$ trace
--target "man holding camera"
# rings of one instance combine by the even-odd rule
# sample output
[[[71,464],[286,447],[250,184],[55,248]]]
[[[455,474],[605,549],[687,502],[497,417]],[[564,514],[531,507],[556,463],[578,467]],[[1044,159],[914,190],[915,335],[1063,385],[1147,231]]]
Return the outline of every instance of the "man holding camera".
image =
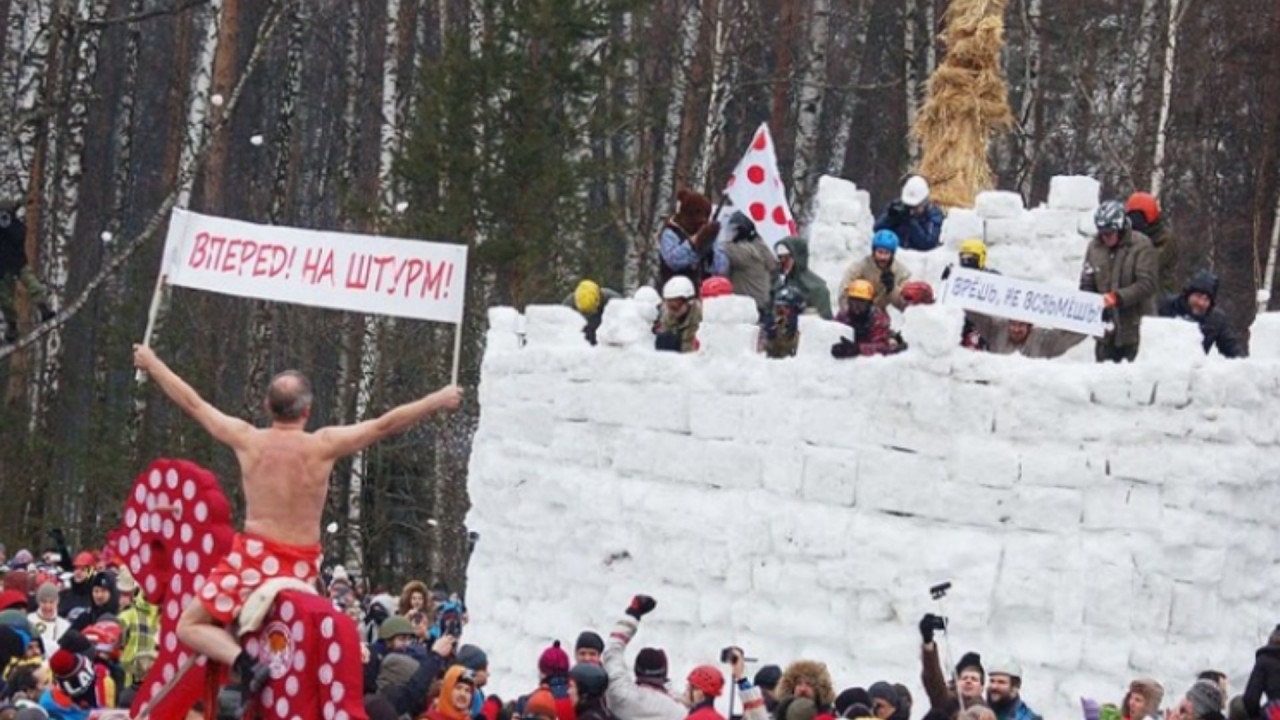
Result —
[[[911,175],[905,183],[899,199],[889,205],[876,221],[874,231],[889,230],[898,235],[902,248],[920,251],[932,250],[939,246],[943,214],[940,208],[929,202],[930,189],[927,181],[919,175]]]
[[[980,656],[973,652],[965,653],[955,668],[955,688],[950,687],[942,671],[938,648],[934,640],[934,634],[938,631],[946,632],[946,620],[938,615],[926,614],[920,621],[919,627],[922,638],[921,660],[922,664],[921,680],[929,700],[932,714],[955,719],[963,709],[982,703],[985,675]]]

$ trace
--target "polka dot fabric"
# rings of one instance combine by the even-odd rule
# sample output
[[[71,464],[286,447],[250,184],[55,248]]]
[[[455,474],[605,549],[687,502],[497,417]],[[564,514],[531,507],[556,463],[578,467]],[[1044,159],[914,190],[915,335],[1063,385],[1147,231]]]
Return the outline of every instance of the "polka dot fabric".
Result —
[[[244,637],[244,647],[270,669],[269,681],[260,699],[261,717],[282,720],[367,720],[362,701],[362,671],[359,632],[353,621],[336,609],[330,601],[323,597],[292,591],[279,593],[275,604],[260,630]]]
[[[230,552],[216,566],[208,576],[208,580],[200,590],[199,598],[211,615],[225,625],[229,625],[239,614],[245,600],[266,581],[285,577],[314,584],[318,576],[322,553],[321,546],[298,547],[281,544],[264,538],[248,534],[236,534]]]
[[[777,164],[775,147],[767,124],[762,124],[753,137],[752,142],[727,185],[726,193],[734,206],[747,212],[754,222],[761,237],[770,247],[786,237],[798,234],[798,227],[791,212]]]
[[[161,459],[153,463],[137,477],[124,509],[122,525],[109,535],[112,550],[131,571],[145,597],[160,609],[158,658],[139,691],[131,711],[137,714],[191,657],[192,653],[178,642],[175,630],[183,608],[194,599],[217,563],[230,548],[233,536],[230,507],[214,474],[189,461]],[[152,717],[182,717],[203,695],[206,664],[203,657],[150,713]]]

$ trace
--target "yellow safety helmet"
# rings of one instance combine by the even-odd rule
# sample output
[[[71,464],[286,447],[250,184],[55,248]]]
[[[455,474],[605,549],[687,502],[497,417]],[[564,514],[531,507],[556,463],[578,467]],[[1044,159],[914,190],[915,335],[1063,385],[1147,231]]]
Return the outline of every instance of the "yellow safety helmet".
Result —
[[[958,249],[958,254],[962,257],[966,255],[972,255],[976,257],[978,262],[977,269],[986,269],[987,249],[985,244],[981,239],[975,238],[970,238],[961,242]]]
[[[861,279],[856,279],[848,286],[847,293],[847,297],[869,301],[873,300],[875,292],[873,284],[867,280]]]
[[[594,313],[599,309],[601,301],[601,290],[599,285],[593,281],[589,280],[582,280],[575,289],[574,294],[574,300],[575,306],[579,312],[586,314],[590,314]]]

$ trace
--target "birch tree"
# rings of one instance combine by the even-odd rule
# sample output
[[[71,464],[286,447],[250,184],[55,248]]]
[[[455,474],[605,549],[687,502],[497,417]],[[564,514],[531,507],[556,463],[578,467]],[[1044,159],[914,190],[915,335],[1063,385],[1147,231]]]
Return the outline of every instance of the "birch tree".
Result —
[[[806,207],[816,179],[814,169],[818,162],[819,139],[824,99],[827,83],[827,50],[830,33],[829,26],[830,0],[813,0],[808,27],[808,38],[805,62],[799,93],[799,103],[796,128],[795,153],[791,187],[793,208]]]

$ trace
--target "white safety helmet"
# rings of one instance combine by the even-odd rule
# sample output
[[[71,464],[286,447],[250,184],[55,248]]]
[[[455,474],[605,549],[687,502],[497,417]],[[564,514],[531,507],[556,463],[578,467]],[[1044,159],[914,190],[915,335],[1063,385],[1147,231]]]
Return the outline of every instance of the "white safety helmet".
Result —
[[[663,288],[662,296],[664,300],[683,299],[690,299],[696,296],[695,290],[692,282],[687,276],[674,276],[667,281]]]
[[[903,187],[901,195],[901,201],[906,205],[910,207],[914,207],[918,206],[927,200],[930,193],[930,189],[928,183],[922,176],[917,175],[913,175],[908,178]]]

